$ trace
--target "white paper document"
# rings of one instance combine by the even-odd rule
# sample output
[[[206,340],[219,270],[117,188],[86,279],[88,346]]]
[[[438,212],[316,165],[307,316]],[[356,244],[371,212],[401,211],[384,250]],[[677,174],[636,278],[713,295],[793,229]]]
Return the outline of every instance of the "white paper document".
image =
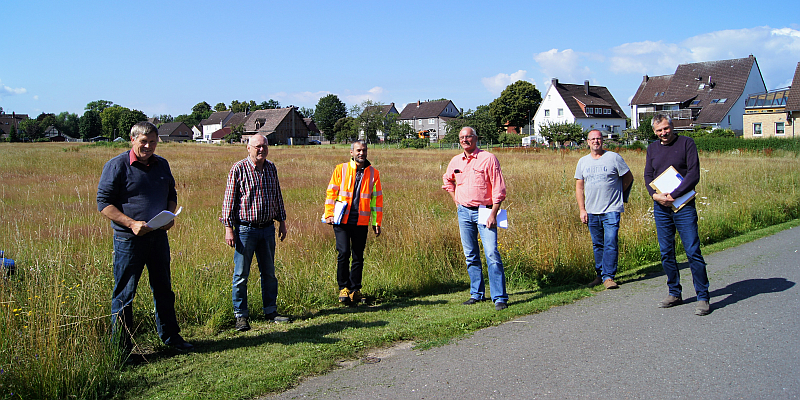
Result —
[[[497,226],[506,229],[508,229],[507,211],[504,209],[500,209],[497,214],[496,219]],[[478,224],[485,225],[489,216],[491,213],[491,208],[487,208],[486,206],[479,206]]]
[[[676,189],[679,186],[683,179],[674,167],[670,166],[669,168],[651,182],[650,185],[657,193],[670,193]],[[682,206],[693,198],[697,193],[693,190],[690,191],[674,200],[672,206],[674,211],[678,211]]]
[[[158,229],[162,227],[167,224],[180,214],[182,210],[182,207],[180,207],[175,213],[165,210],[160,213],[147,222],[147,226],[153,229]]]

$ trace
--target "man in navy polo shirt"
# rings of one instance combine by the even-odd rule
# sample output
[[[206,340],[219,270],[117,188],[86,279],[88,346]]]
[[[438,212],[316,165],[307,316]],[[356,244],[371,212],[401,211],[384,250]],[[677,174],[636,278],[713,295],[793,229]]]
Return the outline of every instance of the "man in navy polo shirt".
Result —
[[[162,342],[178,350],[190,350],[194,347],[181,337],[174,309],[175,295],[171,288],[170,253],[167,232],[174,224],[174,220],[157,230],[146,225],[148,221],[164,210],[175,211],[177,207],[177,197],[174,180],[168,162],[154,153],[158,140],[158,129],[150,122],[139,122],[132,127],[130,134],[132,149],[113,158],[105,164],[98,186],[97,199],[98,210],[111,221],[114,232],[114,285],[111,310],[114,337],[127,353],[132,349],[131,334],[134,327],[132,305],[144,266],[147,266],[155,308],[156,327]]]

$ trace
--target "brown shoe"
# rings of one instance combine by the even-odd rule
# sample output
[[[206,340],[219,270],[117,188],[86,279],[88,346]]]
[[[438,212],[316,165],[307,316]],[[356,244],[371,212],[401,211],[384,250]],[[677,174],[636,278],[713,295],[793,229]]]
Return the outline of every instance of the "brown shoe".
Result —
[[[604,281],[603,284],[606,289],[615,289],[619,288],[618,284],[612,279],[609,278]]]
[[[598,285],[602,283],[602,280],[600,276],[597,276],[593,281],[586,285],[589,287],[593,287]]]
[[[345,303],[350,301],[350,299],[351,293],[349,289],[345,287],[346,288],[341,289],[339,295],[338,299],[340,303]]]
[[[356,290],[351,292],[349,298],[352,303],[360,303],[363,298],[363,296],[360,290]]]
[[[698,301],[695,310],[695,315],[702,316],[708,315],[710,312],[710,306],[708,301]]]
[[[683,304],[682,300],[680,297],[676,297],[671,295],[668,295],[665,299],[661,301],[660,306],[660,308],[668,308],[679,305]]]

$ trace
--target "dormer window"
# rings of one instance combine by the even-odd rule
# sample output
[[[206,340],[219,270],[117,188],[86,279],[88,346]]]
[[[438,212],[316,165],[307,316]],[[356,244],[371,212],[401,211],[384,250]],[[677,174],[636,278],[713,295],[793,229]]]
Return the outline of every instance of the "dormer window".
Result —
[[[705,83],[700,83],[698,87],[698,90],[703,90],[705,87],[706,86]]]
[[[592,107],[587,107],[586,109],[586,113],[589,114],[593,114],[594,110]]]

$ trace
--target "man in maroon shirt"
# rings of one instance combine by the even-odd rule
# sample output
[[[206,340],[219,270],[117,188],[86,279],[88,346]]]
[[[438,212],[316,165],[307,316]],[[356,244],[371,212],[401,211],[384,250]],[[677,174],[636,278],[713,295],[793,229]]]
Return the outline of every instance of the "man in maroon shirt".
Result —
[[[672,119],[667,115],[659,114],[654,116],[651,122],[654,131],[659,140],[648,145],[644,175],[644,180],[647,188],[654,201],[654,216],[661,255],[662,266],[667,277],[668,295],[660,304],[663,309],[683,304],[680,281],[680,275],[675,256],[675,232],[680,235],[689,263],[697,298],[695,314],[702,316],[710,313],[709,299],[709,284],[705,262],[701,253],[698,229],[698,218],[694,198],[678,210],[673,210],[672,205],[676,199],[693,190],[699,181],[699,157],[694,141],[689,137],[675,135]],[[670,167],[674,167],[682,177],[681,183],[670,193],[658,193],[650,186],[651,182]]]

